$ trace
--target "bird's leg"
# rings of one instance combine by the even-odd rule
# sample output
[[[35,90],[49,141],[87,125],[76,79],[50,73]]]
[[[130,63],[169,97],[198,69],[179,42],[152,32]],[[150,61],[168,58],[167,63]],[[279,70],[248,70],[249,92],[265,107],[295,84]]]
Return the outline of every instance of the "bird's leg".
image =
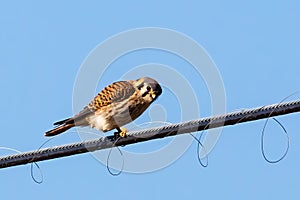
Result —
[[[117,129],[117,132],[114,133],[116,138],[119,137],[125,138],[126,137],[126,133],[128,132],[126,128],[122,127],[115,128]]]

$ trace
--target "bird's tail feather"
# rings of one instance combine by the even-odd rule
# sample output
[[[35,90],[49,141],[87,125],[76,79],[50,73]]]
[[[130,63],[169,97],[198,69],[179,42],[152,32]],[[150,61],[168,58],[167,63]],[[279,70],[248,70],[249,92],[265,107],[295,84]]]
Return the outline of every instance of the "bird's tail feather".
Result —
[[[63,124],[49,131],[45,132],[45,136],[53,136],[61,133],[66,131],[67,130],[75,126],[74,123],[65,124],[67,123]]]
[[[53,125],[60,125],[65,124],[74,123],[74,120],[72,118],[68,118],[60,121],[55,122]]]

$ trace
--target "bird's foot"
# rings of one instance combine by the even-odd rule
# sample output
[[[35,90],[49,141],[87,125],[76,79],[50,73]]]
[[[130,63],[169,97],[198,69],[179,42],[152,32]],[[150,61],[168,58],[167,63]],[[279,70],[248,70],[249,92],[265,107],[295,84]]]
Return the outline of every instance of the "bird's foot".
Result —
[[[118,137],[125,138],[126,137],[126,133],[128,132],[126,128],[120,127],[122,128],[117,128],[118,131],[114,133],[115,137],[116,138],[120,138]]]

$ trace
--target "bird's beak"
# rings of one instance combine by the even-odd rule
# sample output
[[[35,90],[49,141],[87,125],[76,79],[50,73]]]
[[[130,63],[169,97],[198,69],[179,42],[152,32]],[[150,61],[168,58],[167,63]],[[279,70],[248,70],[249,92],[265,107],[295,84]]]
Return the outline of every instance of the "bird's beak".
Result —
[[[155,99],[156,97],[156,93],[154,91],[150,91],[149,94],[151,95],[152,99]]]

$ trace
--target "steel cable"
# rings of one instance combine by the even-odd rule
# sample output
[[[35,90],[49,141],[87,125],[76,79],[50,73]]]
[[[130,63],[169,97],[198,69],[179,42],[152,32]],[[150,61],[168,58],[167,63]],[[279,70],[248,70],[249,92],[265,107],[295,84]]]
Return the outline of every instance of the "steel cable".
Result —
[[[131,131],[127,133],[127,137],[115,139],[115,136],[102,137],[95,140],[84,141],[82,142],[47,148],[21,153],[14,154],[0,157],[0,168],[4,168],[14,166],[46,160],[94,151],[104,149],[131,144],[154,139],[162,138],[175,135],[194,132],[214,128],[225,126],[272,117],[300,111],[300,100],[292,101],[269,105],[251,109],[242,110],[220,115],[193,120],[185,122],[162,126],[160,127],[147,129],[143,130]]]

